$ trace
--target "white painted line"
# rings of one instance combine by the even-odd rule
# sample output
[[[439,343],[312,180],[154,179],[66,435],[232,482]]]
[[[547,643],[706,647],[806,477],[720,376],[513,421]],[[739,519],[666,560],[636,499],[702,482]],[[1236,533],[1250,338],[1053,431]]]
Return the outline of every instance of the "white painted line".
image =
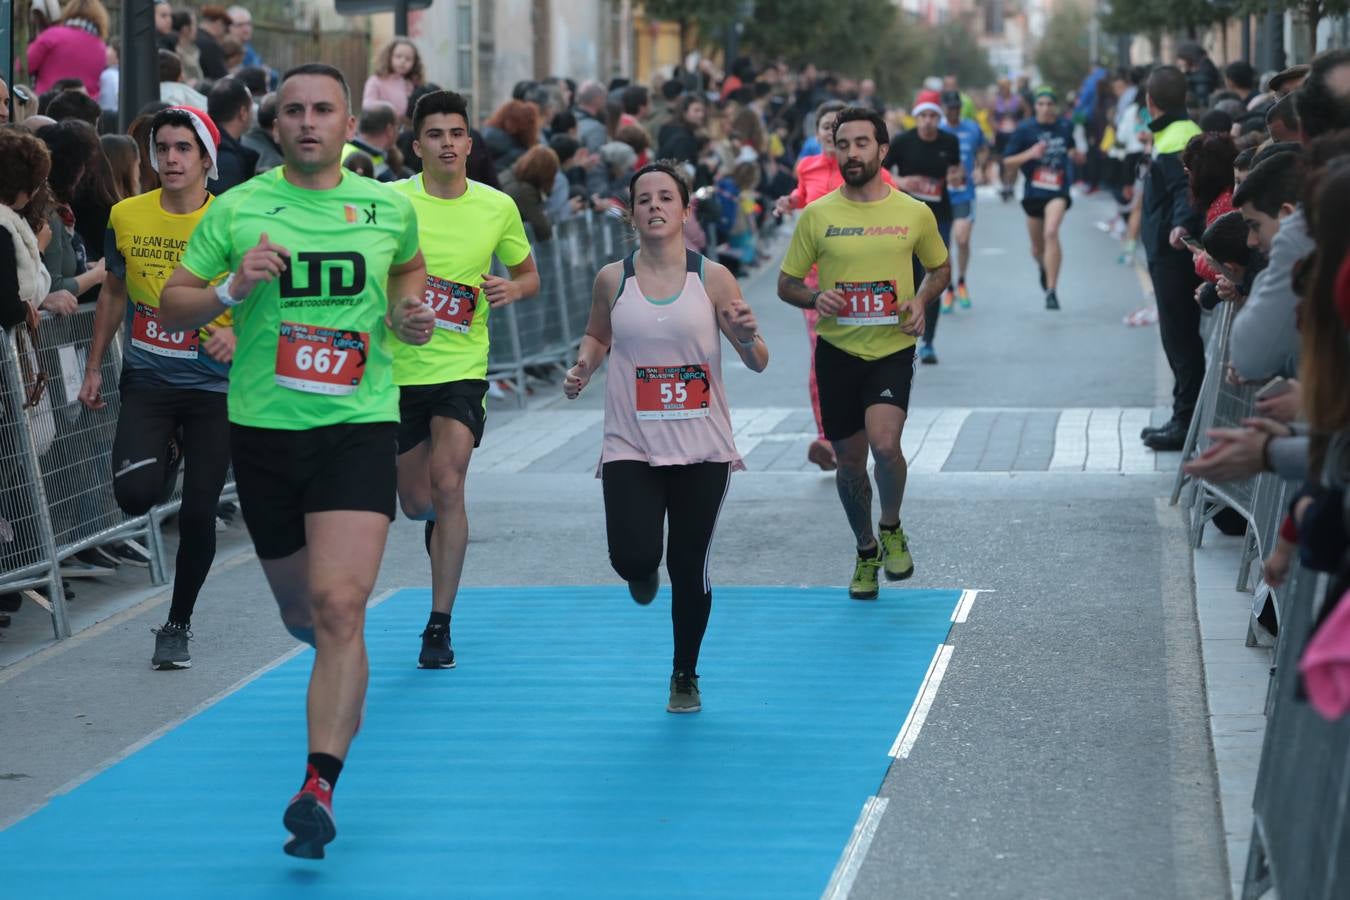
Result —
[[[1149,425],[1151,417],[1151,411],[1145,408],[1130,408],[1124,410],[1120,419],[1119,434],[1122,448],[1121,471],[1127,474],[1153,474],[1156,470],[1157,458],[1155,453],[1144,445],[1139,436],[1141,430]]]
[[[890,757],[897,759],[907,758],[914,746],[932,705],[951,656],[954,649],[952,645],[943,644],[938,646],[919,694],[916,698],[889,753]]]
[[[1087,456],[1087,429],[1092,410],[1083,408],[1071,408],[1062,410],[1056,425],[1054,451],[1049,467],[1050,471],[1081,471]]]
[[[913,459],[909,460],[909,471],[913,473],[938,473],[952,451],[962,426],[971,413],[971,409],[945,409],[938,416],[928,431],[920,448]]]
[[[1084,470],[1088,472],[1117,472],[1121,469],[1120,419],[1123,411],[1119,408],[1098,408],[1092,410],[1087,429],[1088,449]]]
[[[562,446],[577,435],[603,422],[603,410],[542,410],[521,418],[491,435],[491,444],[482,452],[474,455],[470,469],[475,472],[497,471],[506,472],[518,472]]]
[[[840,859],[822,896],[822,900],[844,900],[848,897],[889,803],[885,797],[870,796],[866,802]]]
[[[990,591],[978,589],[963,590],[951,618],[952,624],[964,624],[967,620],[974,602],[980,593]]]

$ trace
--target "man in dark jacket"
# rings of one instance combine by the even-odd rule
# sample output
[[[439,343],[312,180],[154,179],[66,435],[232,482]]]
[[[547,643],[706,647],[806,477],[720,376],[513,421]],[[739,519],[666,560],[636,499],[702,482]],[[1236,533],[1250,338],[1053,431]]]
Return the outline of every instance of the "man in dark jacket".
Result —
[[[1159,429],[1146,429],[1141,436],[1147,446],[1155,450],[1179,450],[1183,445],[1204,375],[1205,364],[1203,341],[1200,335],[1200,310],[1193,296],[1200,280],[1195,272],[1193,257],[1182,239],[1202,233],[1204,211],[1192,209],[1188,177],[1181,161],[1182,152],[1192,137],[1200,133],[1200,128],[1186,117],[1187,77],[1176,67],[1164,66],[1151,73],[1147,85],[1147,106],[1152,117],[1153,157],[1145,177],[1140,238],[1145,249],[1157,305],[1161,341],[1174,378],[1172,419]]]
[[[218,177],[208,182],[208,190],[214,195],[218,195],[252,178],[256,172],[259,154],[241,143],[240,138],[248,131],[252,121],[252,98],[247,88],[237,79],[228,77],[216,82],[208,96],[208,114],[222,134],[217,163]]]
[[[1217,68],[1204,49],[1198,43],[1188,42],[1180,45],[1176,53],[1178,67],[1183,74],[1194,107],[1201,109],[1208,108],[1210,95],[1221,87],[1221,78]]]
[[[256,170],[259,174],[281,165],[283,161],[282,152],[275,139],[273,129],[277,116],[277,99],[275,93],[266,93],[259,105],[254,126],[243,135],[239,141],[259,155]]]

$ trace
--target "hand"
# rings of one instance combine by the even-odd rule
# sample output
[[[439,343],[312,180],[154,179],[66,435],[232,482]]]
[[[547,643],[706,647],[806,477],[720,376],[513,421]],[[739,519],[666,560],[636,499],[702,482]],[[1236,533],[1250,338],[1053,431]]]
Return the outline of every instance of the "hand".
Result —
[[[1200,303],[1207,282],[1202,281],[1196,288],[1193,295],[1196,302]]]
[[[521,300],[522,292],[520,286],[510,279],[484,273],[481,287],[486,295],[491,308],[496,309]]]
[[[229,292],[234,299],[241,300],[249,294],[258,284],[270,282],[286,270],[289,264],[290,253],[286,248],[269,240],[267,235],[264,231],[260,235],[258,244],[248,250],[241,260],[239,268],[231,282]]]
[[[1302,409],[1302,401],[1301,386],[1297,379],[1289,379],[1287,383],[1291,389],[1280,395],[1264,399],[1258,399],[1255,404],[1256,411],[1265,417],[1281,422],[1292,422],[1297,418]]]
[[[1041,141],[1036,143],[1028,152],[1028,158],[1031,160],[1039,160],[1043,159],[1047,152],[1048,148],[1045,142]]]
[[[1214,443],[1201,455],[1185,464],[1184,471],[1193,476],[1214,482],[1232,481],[1254,476],[1263,471],[1266,445],[1275,436],[1287,436],[1290,432],[1287,427],[1267,419],[1248,419],[1243,421],[1244,428],[1211,429],[1207,433]]]
[[[1085,152],[1077,149],[1070,152],[1070,157],[1075,165],[1081,167],[1085,165],[1087,156]]]
[[[574,196],[570,198],[568,202],[570,211],[574,214],[580,214],[585,208],[585,202],[583,198]]]
[[[54,314],[63,316],[72,314],[78,310],[78,299],[68,290],[58,290],[50,293],[41,302],[40,307]]]
[[[1267,585],[1277,588],[1284,583],[1290,569],[1295,545],[1281,538],[1277,542],[1276,546],[1270,555],[1263,563],[1263,577]]]
[[[435,326],[435,314],[431,307],[421,300],[413,297],[403,297],[395,307],[391,317],[386,317],[386,323],[402,341],[411,345],[423,345],[429,342]]]
[[[43,219],[36,233],[36,238],[40,252],[45,252],[49,245],[52,238],[52,232],[48,221]]]
[[[950,188],[959,189],[963,187],[966,180],[964,168],[958,165],[949,167],[946,178],[947,183]]]
[[[916,297],[899,304],[899,310],[901,314],[900,328],[903,333],[915,336],[923,334],[925,323],[925,304]],[[903,314],[907,311],[908,315]]]
[[[103,409],[106,405],[101,396],[101,371],[97,369],[86,369],[83,382],[78,394],[78,400],[86,409],[97,410]]]
[[[97,275],[95,283],[102,283],[106,273],[106,259],[100,259],[93,263],[88,265],[86,269],[87,273]]]
[[[566,398],[574,401],[588,384],[592,374],[588,365],[583,361],[579,361],[566,373],[563,387]]]
[[[1235,301],[1239,299],[1240,295],[1235,285],[1226,276],[1220,275],[1216,285],[1218,296],[1225,301]]]
[[[818,292],[814,304],[818,314],[826,316],[835,316],[845,308],[847,302],[843,293],[835,288]]]
[[[1189,236],[1188,230],[1180,225],[1172,229],[1169,235],[1169,243],[1174,249],[1181,250],[1186,248],[1183,238]]]
[[[780,197],[775,201],[774,208],[774,213],[780,217],[784,217],[791,213],[793,208],[790,196],[785,195]]]
[[[743,298],[737,297],[720,312],[732,336],[740,343],[751,342],[757,333],[757,322],[753,311]]]
[[[232,327],[218,327],[213,329],[208,327],[202,330],[208,335],[203,347],[208,356],[219,362],[227,364],[232,362],[236,344],[236,337]]]

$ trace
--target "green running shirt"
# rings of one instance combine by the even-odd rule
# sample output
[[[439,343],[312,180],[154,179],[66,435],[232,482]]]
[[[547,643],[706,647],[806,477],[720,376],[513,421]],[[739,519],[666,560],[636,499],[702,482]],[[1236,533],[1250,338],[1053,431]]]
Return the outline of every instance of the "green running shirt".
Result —
[[[233,310],[237,343],[231,372],[228,399],[230,421],[239,425],[286,430],[301,430],[346,423],[397,422],[399,391],[394,384],[391,345],[400,342],[386,328],[388,269],[412,260],[418,252],[417,218],[409,200],[387,186],[344,169],[342,183],[328,191],[305,190],[287,182],[281,166],[228,191],[215,200],[193,234],[180,264],[207,282],[237,269],[244,254],[257,244],[261,233],[290,252],[290,264],[278,279],[260,284]]]

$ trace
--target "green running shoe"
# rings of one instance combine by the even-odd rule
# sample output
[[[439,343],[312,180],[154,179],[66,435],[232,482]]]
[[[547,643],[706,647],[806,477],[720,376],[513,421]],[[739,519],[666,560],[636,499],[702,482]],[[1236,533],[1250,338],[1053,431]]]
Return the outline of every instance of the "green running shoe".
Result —
[[[670,691],[667,711],[675,714],[694,713],[701,711],[701,695],[698,685],[698,676],[694,673],[677,670],[673,673],[670,683]]]
[[[878,595],[878,571],[882,564],[882,551],[878,545],[871,557],[857,556],[855,571],[849,589],[849,596],[853,599],[876,599]]]
[[[898,527],[894,530],[880,529],[880,543],[883,551],[885,576],[889,581],[908,579],[914,572],[913,560],[907,544],[907,539],[902,528]]]

